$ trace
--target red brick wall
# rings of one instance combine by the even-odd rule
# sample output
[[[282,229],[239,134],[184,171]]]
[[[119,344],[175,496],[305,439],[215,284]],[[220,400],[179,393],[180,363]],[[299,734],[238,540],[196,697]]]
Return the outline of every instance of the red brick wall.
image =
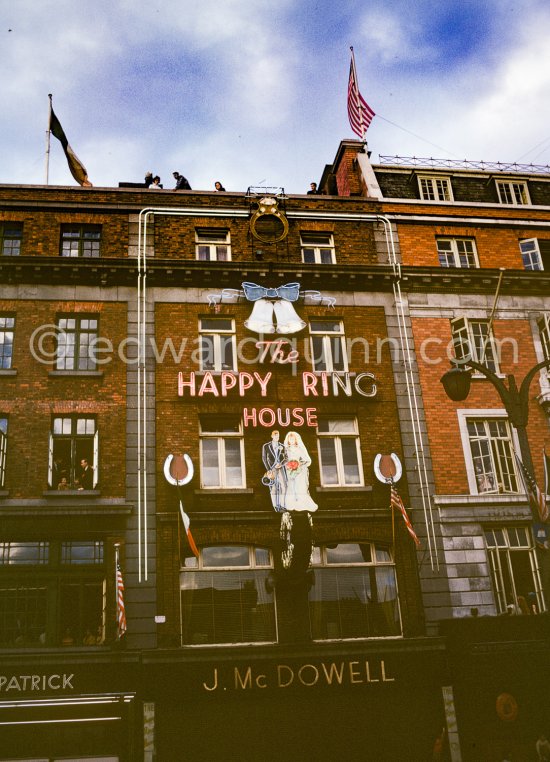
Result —
[[[193,367],[191,353],[196,347],[198,316],[207,312],[204,304],[164,304],[156,302],[157,341],[160,346],[170,335],[178,347],[181,337],[188,337],[189,343],[179,368],[171,358],[157,367],[156,387],[157,413],[157,511],[174,515],[178,510],[176,490],[165,482],[162,470],[164,459],[170,453],[188,452],[193,459],[196,470],[194,481],[185,492],[186,507],[192,518],[192,530],[197,543],[238,542],[273,545],[277,539],[278,523],[276,514],[272,512],[268,491],[260,482],[264,469],[261,459],[261,447],[270,437],[271,427],[244,428],[247,487],[253,489],[253,494],[216,498],[215,491],[208,503],[210,510],[219,510],[219,521],[202,523],[200,505],[206,500],[193,494],[200,485],[199,441],[199,414],[233,412],[240,418],[244,407],[269,408],[317,407],[318,413],[335,417],[356,416],[358,421],[365,483],[373,488],[372,493],[318,493],[315,488],[320,485],[316,430],[304,426],[299,429],[313,461],[310,471],[310,493],[320,507],[330,506],[336,512],[351,508],[363,511],[362,520],[314,518],[314,531],[317,542],[368,539],[391,543],[391,524],[389,511],[386,521],[369,519],[369,506],[386,509],[388,499],[387,487],[378,483],[373,474],[373,460],[378,451],[402,453],[391,364],[387,344],[383,347],[380,363],[376,363],[376,340],[386,338],[384,309],[376,307],[341,308],[329,313],[322,308],[298,306],[298,312],[305,320],[315,315],[343,319],[347,338],[362,336],[368,339],[372,350],[371,360],[365,365],[354,349],[350,370],[375,372],[379,394],[373,399],[357,397],[317,398],[302,396],[301,372],[312,369],[302,356],[297,367],[298,376],[293,376],[291,367],[271,364],[239,364],[239,371],[258,372],[263,376],[269,370],[274,374],[268,386],[269,396],[263,399],[256,393],[243,398],[232,394],[223,400],[206,394],[203,399],[177,396],[177,374],[180,369],[186,376]],[[165,627],[166,642],[177,640],[179,613],[179,570],[177,560],[177,528],[161,519],[158,556],[161,560],[159,590],[163,590],[165,612],[172,627]],[[420,627],[421,616],[414,551],[409,539],[400,524],[397,528],[397,552],[406,626],[412,631]],[[217,314],[235,317],[238,341],[248,336],[256,342],[257,336],[243,329],[243,322],[250,313],[251,304],[223,306]],[[274,518],[270,523],[224,521],[223,513],[249,510],[266,512]],[[305,329],[298,335],[300,351],[308,334]],[[248,356],[256,352],[251,342],[245,351]],[[281,429],[281,439],[292,427],[275,427]],[[169,546],[175,555],[167,552]]]
[[[41,326],[54,324],[59,312],[81,312],[99,314],[99,336],[108,338],[116,348],[126,335],[126,305],[94,302],[28,301],[4,301],[0,301],[0,311],[14,313],[16,318],[14,349],[12,368],[17,370],[17,375],[0,377],[0,413],[9,414],[9,428],[6,485],[12,497],[38,498],[47,487],[48,446],[52,415],[78,413],[96,415],[99,434],[100,486],[102,496],[123,497],[125,492],[126,368],[114,351],[111,363],[100,366],[104,374],[100,378],[72,376],[54,377],[48,374],[55,366],[41,363],[34,359],[30,351],[31,335]],[[47,353],[54,353],[54,340],[52,335],[44,344]]]
[[[447,345],[451,340],[450,320],[441,318],[414,318],[412,322],[430,446],[433,463],[437,494],[469,494],[469,489],[456,409],[467,409],[504,408],[499,396],[489,380],[473,380],[470,393],[466,401],[455,403],[448,399],[439,378],[451,366],[445,355]],[[500,372],[513,374],[518,384],[537,361],[534,351],[530,326],[526,320],[495,320],[493,329],[496,340],[513,339],[519,348],[518,362],[514,364],[511,345],[504,344]],[[538,382],[536,378],[531,385],[529,426],[528,433],[537,479],[543,484],[542,453],[544,444],[550,449],[550,431],[543,411],[536,400]],[[429,362],[424,362],[419,355],[422,343],[434,337],[442,339],[442,345],[431,344],[425,349]]]
[[[439,267],[436,238],[440,237],[461,238],[474,238],[480,267],[489,268],[524,269],[519,245],[520,239],[535,237],[550,239],[550,234],[548,230],[504,228],[457,225],[437,225],[433,226],[409,224],[398,224],[398,232],[403,264],[430,267]]]

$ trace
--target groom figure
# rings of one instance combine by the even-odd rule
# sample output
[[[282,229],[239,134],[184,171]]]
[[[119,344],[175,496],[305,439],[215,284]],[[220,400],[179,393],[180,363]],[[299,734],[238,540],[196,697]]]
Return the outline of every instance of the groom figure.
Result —
[[[284,511],[284,502],[286,493],[287,481],[286,469],[283,467],[286,460],[285,447],[279,442],[279,430],[274,430],[271,435],[271,441],[263,445],[262,450],[262,459],[266,472],[267,479],[265,483],[270,487],[271,498],[274,509],[278,512]]]

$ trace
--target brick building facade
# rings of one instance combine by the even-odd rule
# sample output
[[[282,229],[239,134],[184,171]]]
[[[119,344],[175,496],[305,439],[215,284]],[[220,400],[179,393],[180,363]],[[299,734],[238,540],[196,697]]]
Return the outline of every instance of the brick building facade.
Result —
[[[368,748],[378,759],[426,759],[445,724],[449,759],[479,759],[480,717],[494,723],[485,737],[495,754],[512,739],[491,715],[493,698],[510,693],[521,707],[515,741],[522,749],[547,709],[543,701],[526,717],[521,674],[506,672],[500,648],[482,650],[498,623],[500,635],[523,638],[516,664],[546,642],[547,556],[535,547],[531,510],[512,458],[514,437],[494,388],[477,378],[466,402],[452,404],[438,381],[448,367],[447,347],[456,334],[483,341],[503,266],[492,329],[495,339],[506,339],[497,371],[522,377],[550,348],[548,280],[544,269],[548,180],[538,176],[501,186],[483,170],[447,173],[429,168],[372,165],[359,142],[345,141],[321,179],[319,196],[285,196],[283,189],[249,189],[248,193],[157,192],[138,187],[103,188],[0,187],[1,236],[0,491],[2,714],[8,733],[4,755],[135,760],[194,758],[218,759],[234,744],[243,759],[280,759],[283,736],[286,759],[335,758],[361,759]],[[543,481],[540,454],[548,439],[546,375],[532,383],[529,434],[536,478]],[[375,456],[396,453],[404,468],[397,486],[421,543],[416,547],[399,511],[390,509],[390,488],[375,476]],[[490,674],[478,704],[468,703],[472,677],[469,643],[481,653],[476,666]],[[116,555],[119,550],[128,632],[116,637]],[[536,608],[538,616],[498,617],[521,597]],[[182,454],[191,459],[195,475],[188,481],[170,469]],[[266,463],[273,430],[279,431],[279,471]],[[191,541],[182,518],[190,517]]]

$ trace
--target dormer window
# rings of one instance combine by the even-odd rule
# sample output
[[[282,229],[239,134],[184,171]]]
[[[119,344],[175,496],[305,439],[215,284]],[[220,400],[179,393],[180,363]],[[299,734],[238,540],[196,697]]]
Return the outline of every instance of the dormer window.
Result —
[[[530,200],[526,181],[496,180],[496,187],[500,204],[515,205],[526,205],[530,204]]]
[[[453,201],[451,182],[450,177],[434,176],[426,176],[418,176],[420,195],[421,199],[431,201]]]

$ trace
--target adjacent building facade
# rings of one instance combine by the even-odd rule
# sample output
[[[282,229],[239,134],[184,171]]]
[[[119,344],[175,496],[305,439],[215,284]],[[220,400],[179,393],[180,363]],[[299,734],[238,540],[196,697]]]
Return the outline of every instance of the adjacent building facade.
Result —
[[[490,759],[508,746],[527,749],[548,715],[548,703],[538,697],[549,667],[541,655],[534,678],[521,670],[547,648],[548,566],[544,523],[535,521],[515,454],[524,452],[492,383],[474,376],[467,401],[451,403],[439,381],[454,357],[479,360],[501,377],[513,372],[519,382],[537,362],[550,358],[548,278],[544,270],[550,215],[548,176],[508,169],[419,167],[401,162],[373,165],[360,141],[344,141],[320,180],[321,195],[288,196],[282,188],[249,188],[246,193],[156,192],[125,183],[119,189],[0,186],[0,228],[2,237],[0,323],[0,720],[7,732],[1,759],[216,760],[234,748],[240,759],[337,759],[345,747],[347,759],[426,759],[444,728],[448,759]],[[542,454],[548,435],[545,371],[530,384],[528,439],[537,481],[543,486]],[[121,595],[128,629],[120,627]]]

